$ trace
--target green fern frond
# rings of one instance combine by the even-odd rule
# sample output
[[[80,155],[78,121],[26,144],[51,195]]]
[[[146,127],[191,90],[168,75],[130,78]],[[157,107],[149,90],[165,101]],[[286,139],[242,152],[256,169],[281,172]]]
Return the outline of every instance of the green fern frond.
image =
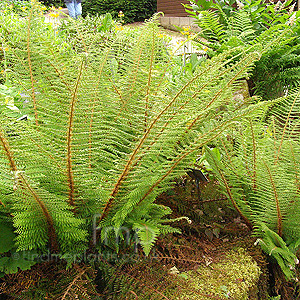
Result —
[[[234,36],[239,38],[246,44],[252,42],[254,38],[255,39],[256,35],[255,34],[255,30],[253,29],[253,25],[248,13],[246,11],[242,10],[238,10],[233,16],[229,18],[227,33],[228,36]]]
[[[214,12],[210,11],[206,10],[208,11],[201,11],[201,12],[198,16],[197,23],[201,29],[202,31],[202,36],[208,40],[213,43],[217,42],[221,43],[224,39],[226,35],[225,34],[225,27],[219,21],[219,16]]]

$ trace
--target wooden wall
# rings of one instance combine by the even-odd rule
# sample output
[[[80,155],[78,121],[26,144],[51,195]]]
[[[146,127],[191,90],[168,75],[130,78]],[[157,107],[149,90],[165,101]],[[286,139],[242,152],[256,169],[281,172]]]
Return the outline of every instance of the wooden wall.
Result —
[[[190,2],[186,0],[157,0],[157,11],[160,12],[164,12],[165,16],[168,17],[186,17],[187,15],[184,8],[181,3],[188,4],[190,4]]]

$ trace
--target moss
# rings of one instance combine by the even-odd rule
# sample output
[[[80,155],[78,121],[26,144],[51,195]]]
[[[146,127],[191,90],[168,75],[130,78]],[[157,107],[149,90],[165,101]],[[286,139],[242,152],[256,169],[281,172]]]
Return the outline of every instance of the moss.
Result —
[[[181,273],[179,276],[187,279],[191,288],[191,289],[184,290],[180,299],[199,300],[204,300],[209,298],[214,299],[233,299],[238,300],[257,299],[257,288],[256,288],[261,272],[259,267],[249,254],[242,248],[232,250],[222,258],[219,262],[213,263],[208,266],[202,266],[195,271],[189,271],[185,273]]]

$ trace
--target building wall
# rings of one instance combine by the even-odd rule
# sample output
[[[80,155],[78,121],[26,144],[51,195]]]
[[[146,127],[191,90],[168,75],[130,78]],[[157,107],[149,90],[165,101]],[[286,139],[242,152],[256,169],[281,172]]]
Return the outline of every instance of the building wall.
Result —
[[[186,0],[157,0],[157,11],[159,12],[163,12],[166,18],[167,17],[186,17],[187,15],[183,6],[182,7],[182,3],[186,4],[190,4],[190,2]]]

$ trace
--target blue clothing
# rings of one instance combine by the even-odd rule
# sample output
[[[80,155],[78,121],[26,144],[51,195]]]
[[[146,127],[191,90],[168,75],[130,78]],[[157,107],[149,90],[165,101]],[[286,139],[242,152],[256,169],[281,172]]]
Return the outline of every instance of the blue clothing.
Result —
[[[76,19],[81,16],[82,13],[81,0],[65,0],[65,3],[68,9],[69,15],[71,17]]]
[[[64,0],[65,3],[69,3],[74,2],[74,0]],[[77,0],[77,3],[81,3],[81,0]]]

